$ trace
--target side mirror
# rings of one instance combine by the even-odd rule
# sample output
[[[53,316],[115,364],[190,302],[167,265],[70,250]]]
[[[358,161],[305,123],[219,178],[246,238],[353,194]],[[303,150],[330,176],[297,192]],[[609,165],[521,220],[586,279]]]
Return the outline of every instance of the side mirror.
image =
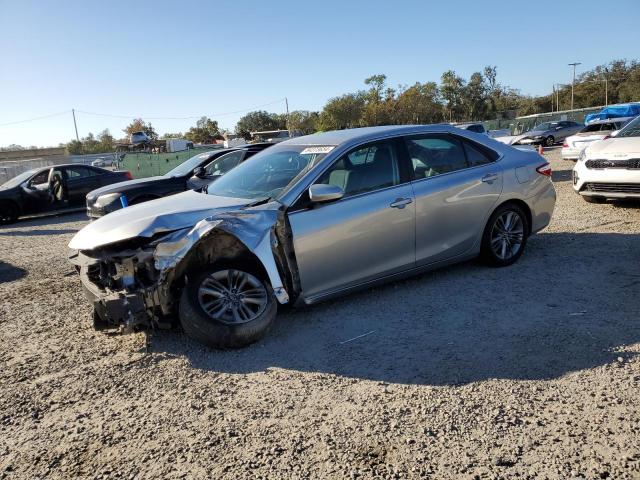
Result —
[[[193,172],[193,175],[198,178],[204,178],[206,175],[206,171],[204,167],[196,167]]]
[[[615,130],[611,132],[609,136],[612,137],[616,137],[618,134],[620,130]]]
[[[339,186],[328,184],[313,184],[309,189],[309,198],[312,203],[322,203],[341,199],[345,193]]]

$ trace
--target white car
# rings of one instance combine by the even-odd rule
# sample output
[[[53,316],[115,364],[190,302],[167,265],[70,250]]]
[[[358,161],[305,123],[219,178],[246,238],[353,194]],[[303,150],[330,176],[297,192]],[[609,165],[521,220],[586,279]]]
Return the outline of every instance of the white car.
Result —
[[[594,121],[585,126],[580,132],[574,135],[567,137],[564,142],[562,148],[562,159],[574,160],[578,159],[582,151],[591,144],[596,141],[602,140],[611,136],[615,136],[621,128],[635,117],[624,117],[622,118],[616,118]]]
[[[582,152],[573,170],[573,186],[575,191],[582,196],[584,200],[590,203],[601,203],[607,199],[640,198],[640,117],[637,117],[619,131],[617,136],[593,143]]]

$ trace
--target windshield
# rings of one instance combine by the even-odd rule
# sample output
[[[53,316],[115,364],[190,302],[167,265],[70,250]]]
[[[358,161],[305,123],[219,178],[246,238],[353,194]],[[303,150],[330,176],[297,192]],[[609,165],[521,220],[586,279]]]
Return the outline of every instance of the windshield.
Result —
[[[38,171],[36,170],[31,170],[24,172],[13,178],[9,180],[0,186],[3,189],[7,189],[15,187],[19,185],[23,182],[27,180]]]
[[[165,174],[164,176],[171,177],[177,177],[186,175],[190,174],[193,170],[203,162],[207,160],[213,153],[209,151],[194,156],[188,159],[181,164],[176,167]]]
[[[546,122],[534,127],[533,131],[546,131],[555,128],[559,124],[555,122]]]
[[[615,138],[626,137],[636,137],[640,136],[640,117],[636,117],[636,118],[627,124],[618,134]]]
[[[291,145],[286,143],[273,146],[257,154],[230,171],[219,179],[208,186],[207,193],[211,195],[240,198],[253,199],[275,198],[311,168],[335,147],[331,146]]]

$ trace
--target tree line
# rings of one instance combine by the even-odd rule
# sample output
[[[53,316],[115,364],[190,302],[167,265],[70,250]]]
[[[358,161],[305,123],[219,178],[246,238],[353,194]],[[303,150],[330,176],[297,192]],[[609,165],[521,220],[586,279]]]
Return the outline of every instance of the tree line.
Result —
[[[235,133],[249,139],[250,132],[285,129],[298,130],[305,134],[321,131],[359,127],[395,124],[423,124],[449,122],[479,121],[570,109],[571,84],[559,85],[546,95],[536,96],[523,95],[516,89],[498,82],[497,66],[486,66],[483,70],[472,73],[467,80],[452,70],[444,71],[438,83],[432,81],[389,87],[386,74],[376,74],[365,79],[363,89],[329,99],[321,111],[296,110],[288,114],[252,111],[240,118],[235,127]],[[574,108],[586,108],[600,105],[640,100],[640,63],[635,60],[615,60],[578,75],[574,90]],[[203,116],[186,132],[165,133],[160,139],[185,138],[196,143],[212,143],[223,138],[224,133],[231,133],[220,128],[216,120]],[[126,143],[127,138],[116,140],[107,129],[94,136],[91,132],[84,138],[63,144],[71,154],[109,152],[114,150],[117,143]],[[160,138],[151,123],[137,118],[122,130],[127,137],[134,132],[143,131],[154,140]]]

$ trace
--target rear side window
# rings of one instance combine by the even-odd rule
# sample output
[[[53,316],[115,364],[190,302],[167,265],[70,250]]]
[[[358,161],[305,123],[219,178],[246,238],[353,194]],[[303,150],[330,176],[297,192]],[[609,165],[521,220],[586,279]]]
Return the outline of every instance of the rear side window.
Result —
[[[470,167],[488,164],[496,160],[498,156],[495,153],[474,145],[468,142],[463,142],[464,148],[466,155],[467,161]]]
[[[411,160],[416,179],[420,179],[452,172],[466,168],[467,164],[464,150],[461,142],[455,138],[447,135],[439,135],[435,134],[430,136],[407,138],[405,141]]]

